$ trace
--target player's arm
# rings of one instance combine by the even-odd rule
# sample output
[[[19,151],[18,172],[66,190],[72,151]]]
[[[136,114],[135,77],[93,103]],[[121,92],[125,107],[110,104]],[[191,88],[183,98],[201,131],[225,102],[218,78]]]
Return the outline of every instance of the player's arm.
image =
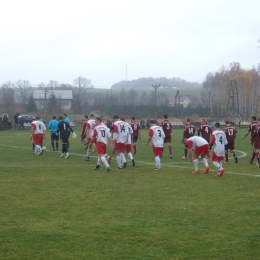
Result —
[[[147,147],[149,143],[152,138],[153,134],[153,130],[151,129],[149,129],[148,136],[149,136],[147,141],[146,145]]]
[[[191,162],[192,162],[193,158],[192,160],[192,141],[190,140],[186,142],[187,148],[187,153],[189,157]]]
[[[215,135],[213,133],[211,140],[210,147],[210,151],[212,147],[215,143]]]

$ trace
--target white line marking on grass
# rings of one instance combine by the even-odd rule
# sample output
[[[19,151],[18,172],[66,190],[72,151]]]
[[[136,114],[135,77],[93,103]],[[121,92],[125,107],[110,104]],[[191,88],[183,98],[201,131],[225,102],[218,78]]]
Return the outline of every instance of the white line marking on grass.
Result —
[[[163,163],[163,167],[178,168],[183,168],[193,170],[193,167],[187,167],[179,165],[174,165],[166,163]],[[245,176],[260,177],[260,175],[246,174],[234,172],[225,171],[225,173],[236,175]],[[31,165],[28,167],[45,167],[62,167],[62,165],[58,165],[54,164],[56,165]],[[21,148],[17,146],[6,145],[4,144],[0,144],[0,146],[4,146],[14,148],[24,149],[27,150],[31,150],[31,148]],[[27,167],[29,166],[21,165],[4,165],[1,167]],[[153,165],[156,163],[152,163],[143,161],[136,161],[135,159],[135,162],[147,165]],[[86,167],[90,166],[88,163],[87,164],[79,165],[72,165],[70,166],[77,167]],[[235,151],[239,152],[243,154],[238,158],[244,157],[248,154],[242,151],[237,150]],[[70,155],[74,155],[84,157],[87,155],[75,153],[70,153]],[[49,152],[58,153],[60,152],[54,152],[51,150],[47,150],[44,152]],[[90,156],[93,157],[97,158],[97,156]],[[64,165],[64,167],[69,167],[66,165]],[[188,162],[183,162],[186,163],[190,163]]]

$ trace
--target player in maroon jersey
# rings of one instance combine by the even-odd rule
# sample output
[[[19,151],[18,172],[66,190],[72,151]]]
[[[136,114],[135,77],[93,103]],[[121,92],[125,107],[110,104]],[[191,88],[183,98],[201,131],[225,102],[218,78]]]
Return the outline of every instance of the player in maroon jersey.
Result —
[[[168,119],[168,117],[165,113],[165,115],[163,115],[163,121],[161,122],[161,126],[165,134],[164,144],[165,143],[167,143],[169,151],[170,157],[171,159],[172,157],[172,149],[171,140],[172,126]]]
[[[189,139],[189,138],[194,136],[195,134],[195,129],[194,125],[191,124],[191,119],[189,118],[187,118],[187,122],[185,126],[184,127],[183,138],[185,138]],[[184,156],[181,158],[186,159],[187,157],[187,145],[185,144],[184,152]]]
[[[235,146],[235,139],[237,134],[237,130],[232,126],[228,120],[224,123],[226,123],[226,126],[224,130],[228,144],[226,145],[225,146],[225,162],[228,162],[228,150],[230,150],[231,154],[232,154],[235,160],[235,163],[238,163],[238,159],[234,150]]]
[[[258,118],[258,121],[259,125],[255,127],[255,137],[254,146],[253,146],[255,150],[255,156],[257,157],[258,161],[258,163],[256,164],[259,168],[260,166],[260,152],[259,154],[260,146],[260,118]]]
[[[256,116],[252,116],[251,119],[251,124],[249,126],[247,131],[243,137],[243,140],[250,132],[251,134],[251,140],[250,142],[253,148],[253,151],[251,159],[249,161],[252,165],[254,160],[254,159],[256,155],[255,155],[254,142],[256,138],[257,140],[255,129],[259,124],[259,122],[255,119],[257,119]]]
[[[200,133],[202,137],[210,144],[211,137],[212,131],[211,127],[208,125],[205,119],[202,119],[201,122],[201,124],[197,131],[198,132],[198,136],[200,136]],[[210,149],[209,152],[207,155],[210,160]]]
[[[132,139],[134,152],[134,154],[135,156],[137,151],[136,144],[136,143],[138,139],[141,140],[140,125],[135,121],[135,117],[133,115],[131,118],[131,127],[133,131]]]

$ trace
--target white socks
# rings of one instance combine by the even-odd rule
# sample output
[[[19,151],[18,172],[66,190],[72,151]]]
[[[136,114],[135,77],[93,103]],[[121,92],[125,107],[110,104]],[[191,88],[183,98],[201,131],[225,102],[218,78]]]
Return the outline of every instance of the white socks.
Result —
[[[222,163],[216,162],[218,161],[213,161],[213,164],[218,168],[218,172],[220,172],[222,169]]]
[[[128,154],[129,157],[132,161],[133,159],[133,157],[131,152],[129,153]]]
[[[109,167],[109,165],[104,155],[103,157],[102,155],[101,159],[105,166],[108,167]]]
[[[208,162],[206,158],[203,158],[202,160],[206,168],[208,166]]]
[[[157,156],[155,158],[155,165],[159,168],[161,168],[160,158],[161,157]]]
[[[198,159],[194,159],[193,161],[195,169],[196,170],[198,170]]]

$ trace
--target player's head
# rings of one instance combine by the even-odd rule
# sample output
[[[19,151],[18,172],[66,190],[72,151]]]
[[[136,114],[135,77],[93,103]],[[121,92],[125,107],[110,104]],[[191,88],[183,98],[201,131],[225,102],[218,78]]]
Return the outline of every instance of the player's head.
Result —
[[[183,138],[182,141],[183,144],[187,144],[186,143],[188,139],[187,138]]]
[[[135,121],[135,117],[133,115],[131,118],[131,121]]]
[[[113,117],[113,121],[117,121],[119,118],[119,116],[118,115],[114,115]]]
[[[94,118],[94,114],[90,114],[90,118]]]
[[[84,119],[88,119],[88,116],[87,115],[83,116],[86,118]]]
[[[56,116],[53,116],[52,119],[56,119]]]
[[[63,116],[59,116],[59,120],[62,121],[63,120]]]
[[[163,118],[166,119],[169,117],[165,114],[164,116],[163,114]]]
[[[65,119],[67,116],[67,114],[65,113],[63,115]]]
[[[229,125],[230,123],[229,119],[228,121],[227,119],[225,122],[226,125]]]
[[[123,117],[121,117],[120,120],[125,122],[125,118]]]
[[[155,120],[150,120],[150,125],[155,125],[156,124]]]
[[[206,125],[207,123],[205,119],[201,119],[201,123],[202,125]]]
[[[100,117],[98,117],[95,119],[96,123],[97,124],[101,124],[102,120]]]
[[[37,115],[36,114],[35,120],[40,120],[40,117]]]
[[[191,121],[191,119],[189,118],[187,118],[187,123],[190,123]]]
[[[256,116],[252,116],[251,119],[252,121],[256,121],[257,116],[256,118]]]
[[[216,129],[219,129],[220,127],[220,123],[218,122],[216,122],[214,126],[215,126]]]

